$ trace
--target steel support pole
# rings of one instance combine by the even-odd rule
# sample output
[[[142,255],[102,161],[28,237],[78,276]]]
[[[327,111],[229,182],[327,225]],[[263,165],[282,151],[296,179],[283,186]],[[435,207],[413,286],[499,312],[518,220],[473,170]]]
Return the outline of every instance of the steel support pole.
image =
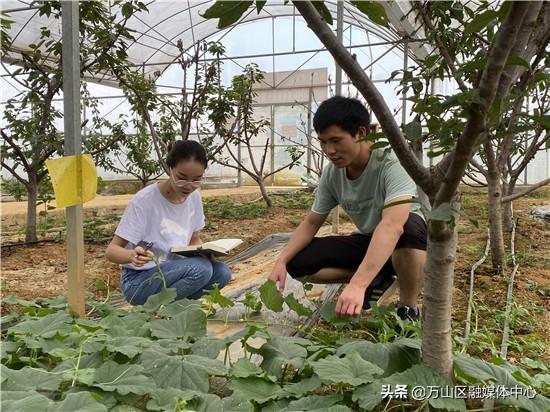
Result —
[[[337,0],[337,25],[336,36],[339,43],[343,45],[343,24],[344,2],[343,0]],[[335,62],[335,95],[342,95],[342,70],[340,66]],[[338,206],[333,209],[332,224],[332,229],[333,233],[339,233],[339,227],[340,207]]]
[[[80,59],[79,26],[79,3],[72,1],[62,1],[62,20],[63,84],[64,106],[64,147],[66,156],[80,154],[81,150],[80,93]],[[68,303],[70,311],[77,316],[84,316],[85,312],[84,289],[84,251],[83,228],[83,212],[82,205],[66,207],[67,241],[67,251],[68,255],[67,270],[68,279],[67,286]],[[82,188],[82,167],[80,162],[77,166],[77,189],[81,194]]]

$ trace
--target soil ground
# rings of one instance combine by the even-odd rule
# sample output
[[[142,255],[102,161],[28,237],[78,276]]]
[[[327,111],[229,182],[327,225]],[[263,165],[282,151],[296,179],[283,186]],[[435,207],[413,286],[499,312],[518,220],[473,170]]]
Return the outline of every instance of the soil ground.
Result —
[[[512,330],[514,343],[508,351],[511,360],[529,357],[550,363],[550,234],[549,223],[533,220],[528,216],[531,208],[547,204],[550,198],[550,189],[544,189],[514,202],[515,213],[518,220],[515,242],[517,261],[520,265],[515,279]],[[64,222],[61,215],[49,212],[46,218],[42,217],[43,232],[39,230],[41,238],[56,240],[29,246],[5,247],[9,243],[23,240],[22,226],[26,204],[2,203],[2,296],[13,295],[25,299],[58,295],[65,293],[66,263],[66,249],[63,239]],[[241,237],[245,242],[237,252],[257,242],[272,233],[291,232],[308,212],[308,201],[303,196],[287,198],[279,188],[273,196],[276,205],[267,212],[256,188],[240,188],[203,191],[208,224],[203,233],[204,240],[226,237]],[[86,288],[97,299],[103,299],[107,293],[118,289],[119,267],[104,259],[104,251],[124,207],[131,197],[125,195],[98,199],[96,205],[86,207],[87,240],[85,246]],[[463,209],[467,215],[478,220],[480,228],[476,228],[466,218],[461,218],[459,226],[459,244],[457,252],[453,301],[453,315],[455,334],[461,334],[467,308],[470,268],[483,254],[487,235],[485,227],[487,223],[486,196],[482,191],[467,190],[463,200]],[[480,321],[474,335],[479,353],[488,356],[495,347],[500,347],[502,316],[505,307],[506,279],[493,273],[489,259],[477,269],[475,277],[475,302],[474,320]],[[262,264],[262,270],[267,273],[269,265]]]

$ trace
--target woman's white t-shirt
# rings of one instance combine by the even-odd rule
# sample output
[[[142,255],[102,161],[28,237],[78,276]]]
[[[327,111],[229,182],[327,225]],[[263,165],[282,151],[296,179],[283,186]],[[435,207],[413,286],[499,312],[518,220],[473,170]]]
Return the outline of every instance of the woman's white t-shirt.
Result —
[[[162,260],[181,258],[177,255],[170,254],[170,249],[175,246],[187,246],[194,232],[201,230],[205,225],[205,218],[200,194],[198,190],[192,192],[183,203],[175,204],[167,200],[160,192],[159,184],[152,184],[139,191],[129,203],[115,232],[116,235],[128,241],[126,249],[133,249],[139,241],[153,242],[152,252]],[[122,265],[133,269],[142,270],[150,269],[155,266],[155,262],[150,262],[138,268],[131,264]]]

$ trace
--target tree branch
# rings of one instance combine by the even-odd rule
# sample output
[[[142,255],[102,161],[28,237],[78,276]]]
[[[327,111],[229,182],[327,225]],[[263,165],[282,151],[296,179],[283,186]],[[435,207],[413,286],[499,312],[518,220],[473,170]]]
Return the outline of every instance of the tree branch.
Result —
[[[483,187],[487,187],[487,183],[483,182],[475,177],[472,173],[466,172],[465,175],[466,176],[475,182],[479,185]],[[473,187],[473,185],[466,183],[463,178],[462,182],[467,185]]]
[[[469,89],[465,84],[460,75],[458,75],[456,67],[453,60],[450,55],[448,49],[441,38],[438,34],[438,30],[434,27],[433,23],[430,19],[425,10],[425,6],[429,7],[429,2],[426,2],[424,7],[423,5],[418,5],[417,8],[424,24],[433,35],[437,46],[452,76],[457,83],[461,91],[465,92]]]
[[[513,46],[518,32],[529,7],[529,3],[515,2],[511,6],[507,16],[496,34],[493,46],[490,50],[487,59],[479,84],[479,103],[472,104],[466,124],[454,150],[454,155],[436,197],[436,204],[448,202],[453,198],[466,168],[479,144],[485,132],[488,113],[496,95],[497,86],[506,61]]]
[[[310,1],[300,1],[294,0],[293,3],[308,25],[342,68],[350,80],[365,98],[376,116],[396,155],[407,172],[414,180],[427,194],[434,193],[435,189],[428,170],[416,157],[410,149],[391,111],[383,98],[362,68],[344,46],[338,41],[330,28],[322,19]]]
[[[27,161],[26,157],[23,153],[20,148],[14,141],[11,137],[7,135],[3,129],[0,129],[0,133],[2,137],[12,148],[16,153],[19,158],[23,164],[23,165],[26,170],[30,170],[31,166]]]
[[[7,169],[14,177],[28,189],[29,185],[29,182],[25,180],[11,167],[7,165],[4,161],[0,161],[0,165],[1,164],[3,168]]]
[[[517,167],[510,171],[510,175],[517,178],[526,167],[542,146],[543,144],[547,143],[550,137],[549,133],[546,131],[544,138],[539,141],[538,140],[542,132],[542,129],[539,129],[533,139],[532,143],[526,150],[524,154],[523,158],[520,163]]]
[[[502,203],[504,203],[512,201],[518,198],[526,195],[531,192],[536,190],[539,188],[548,184],[550,184],[550,178],[547,178],[537,183],[532,185],[525,189],[521,191],[505,197],[502,197],[501,202]]]
[[[487,169],[483,167],[483,165],[478,162],[473,157],[470,161],[470,164],[476,168],[478,172],[482,174],[483,176],[487,177],[488,170]]]
[[[532,56],[527,55],[525,49],[532,34],[535,28],[540,9],[541,11],[542,2],[531,1],[533,2],[529,2],[529,9],[526,14],[520,30],[518,34],[514,45],[510,52],[510,56],[515,56],[523,58],[527,61],[531,60]],[[497,98],[500,98],[508,94],[508,92],[511,86],[526,69],[524,67],[516,65],[507,65],[502,73],[497,91]]]

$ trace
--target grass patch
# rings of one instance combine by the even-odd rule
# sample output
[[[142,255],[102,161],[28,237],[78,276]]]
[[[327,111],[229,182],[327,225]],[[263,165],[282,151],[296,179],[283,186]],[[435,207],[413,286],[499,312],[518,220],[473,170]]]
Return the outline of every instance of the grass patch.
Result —
[[[204,211],[207,218],[238,219],[250,219],[267,216],[267,208],[264,203],[257,202],[243,203],[238,203],[228,198],[214,198],[212,199],[204,199],[203,202]]]
[[[281,193],[276,193],[272,196],[274,201],[274,206],[279,207],[290,209],[310,209],[313,203],[315,197],[314,193],[300,190],[296,191]]]

